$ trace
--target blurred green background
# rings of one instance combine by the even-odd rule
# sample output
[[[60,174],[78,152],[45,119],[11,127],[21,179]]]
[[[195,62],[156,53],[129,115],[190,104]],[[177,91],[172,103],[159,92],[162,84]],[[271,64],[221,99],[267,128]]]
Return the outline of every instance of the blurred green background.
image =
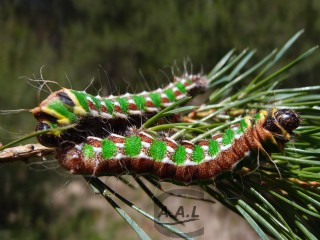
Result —
[[[320,37],[320,1],[315,0],[303,1],[250,0],[246,1],[219,0],[193,1],[146,1],[138,0],[134,1],[36,0],[22,0],[6,1],[2,0],[0,6],[0,110],[34,107],[48,94],[42,90],[40,100],[37,96],[38,89],[28,84],[29,79],[39,79],[41,66],[43,78],[57,82],[63,86],[70,87],[70,82],[74,89],[83,90],[95,79],[88,91],[95,94],[101,88],[101,95],[114,94],[147,90],[162,86],[172,78],[172,73],[179,75],[186,71],[194,73],[207,73],[226,52],[235,47],[240,51],[248,47],[259,50],[251,63],[269,53],[275,48],[280,47],[301,28],[306,32],[287,56],[288,59],[319,43]],[[0,239],[101,239],[120,238],[119,229],[126,232],[127,239],[132,239],[134,234],[121,219],[110,215],[113,210],[105,204],[106,215],[100,215],[101,208],[88,208],[87,197],[89,189],[81,179],[69,175],[59,168],[57,162],[48,159],[45,164],[31,165],[20,163],[3,165],[0,169]],[[6,143],[34,130],[35,122],[30,113],[0,115],[0,142]],[[294,70],[300,72],[294,76],[290,82],[292,86],[313,84],[319,81],[320,73],[317,68],[320,56],[318,54]],[[102,217],[105,223],[97,227]],[[29,81],[33,86],[38,86],[36,82]],[[111,216],[116,219],[109,223]],[[49,85],[56,89],[59,86]]]

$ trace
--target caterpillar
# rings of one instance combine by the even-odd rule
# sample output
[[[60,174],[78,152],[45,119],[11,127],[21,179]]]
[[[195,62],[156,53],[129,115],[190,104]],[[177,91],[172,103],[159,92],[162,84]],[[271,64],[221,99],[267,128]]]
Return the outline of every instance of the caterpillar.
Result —
[[[45,146],[56,147],[60,145],[64,142],[80,142],[84,140],[86,136],[92,135],[101,137],[105,137],[109,132],[120,133],[121,135],[128,125],[139,127],[146,120],[158,112],[162,109],[171,105],[178,100],[180,100],[188,95],[193,96],[197,93],[206,91],[207,85],[207,81],[205,77],[198,75],[186,75],[182,77],[174,77],[174,81],[163,88],[150,92],[145,91],[138,94],[126,94],[119,96],[111,96],[107,97],[93,96],[83,91],[78,91],[64,88],[49,95],[46,99],[41,102],[39,106],[31,110],[38,123],[35,131],[51,129],[55,131],[38,136],[39,142]],[[65,126],[76,123],[77,127],[63,132],[59,131],[59,127]]]
[[[282,151],[285,143],[291,140],[294,136],[293,130],[299,126],[301,121],[300,116],[292,110],[284,109],[272,109],[268,111],[263,110],[258,113],[254,119],[248,116],[243,118],[239,123],[229,128],[222,134],[216,134],[209,139],[201,140],[195,144],[187,141],[176,142],[168,137],[158,138],[152,136],[148,133],[143,131],[138,131],[126,136],[121,136],[116,134],[112,134],[103,139],[91,136],[87,137],[85,142],[76,145],[65,149],[58,150],[57,156],[62,167],[74,174],[91,175],[99,176],[104,175],[139,174],[150,174],[155,176],[162,180],[168,180],[182,182],[186,184],[194,181],[211,179],[224,171],[229,170],[252,151],[259,150],[264,154],[268,155],[272,152]]]

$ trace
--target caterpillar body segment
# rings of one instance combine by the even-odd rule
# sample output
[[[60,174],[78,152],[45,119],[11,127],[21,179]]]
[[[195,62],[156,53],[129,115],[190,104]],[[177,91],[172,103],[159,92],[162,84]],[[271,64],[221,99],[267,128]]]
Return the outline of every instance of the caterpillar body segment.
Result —
[[[98,176],[103,175],[140,174],[151,174],[163,180],[176,181],[187,184],[193,181],[206,180],[212,179],[222,172],[227,170],[231,170],[235,164],[241,160],[251,152],[260,149],[262,153],[269,154],[274,151],[281,151],[285,143],[290,140],[294,135],[292,131],[299,126],[301,119],[294,111],[285,109],[281,110],[273,109],[269,111],[260,111],[254,120],[249,117],[242,118],[241,123],[231,127],[221,134],[217,134],[208,139],[202,140],[194,144],[190,142],[186,141],[177,142],[167,137],[159,138],[154,137],[144,131],[139,131],[129,136],[122,136],[115,134],[111,134],[107,138],[87,137],[83,143],[58,151],[57,157],[64,168],[75,174],[92,175]]]
[[[65,88],[53,93],[38,106],[31,111],[39,122],[45,120],[61,125],[65,125],[72,124],[80,118],[89,115],[95,117],[99,117],[107,119],[116,118],[126,118],[132,115],[141,115],[145,113],[154,113],[158,112],[162,109],[171,105],[178,100],[180,100],[188,95],[193,95],[197,92],[203,92],[206,88],[207,83],[205,78],[199,75],[189,75],[182,78],[175,77],[174,82],[161,89],[160,88],[152,92],[142,92],[138,94],[127,94],[119,96],[110,96],[105,98],[88,94],[82,91],[77,91]]]
[[[60,134],[58,128],[75,123],[79,124],[78,128],[84,131],[92,125],[92,121],[96,123],[100,129],[106,128],[104,132],[116,132],[122,134],[113,127],[117,125],[135,126],[139,127],[144,121],[163,109],[169,106],[187,96],[192,96],[200,92],[204,92],[207,87],[207,81],[205,77],[198,75],[187,75],[182,77],[174,77],[174,81],[162,89],[158,89],[151,92],[142,92],[138,94],[126,94],[119,96],[100,97],[91,95],[84,92],[64,88],[50,95],[37,107],[31,110],[38,123],[35,130],[42,130],[52,128],[57,128],[54,134],[51,133],[40,135],[39,140],[43,145],[50,146],[58,146],[62,141],[67,140],[74,141],[74,139],[68,139],[64,136],[59,138]],[[74,129],[65,134],[71,136],[75,135],[77,131]],[[97,135],[103,137],[98,131],[90,134]],[[83,133],[82,136],[89,136]],[[126,129],[119,127],[120,130]]]

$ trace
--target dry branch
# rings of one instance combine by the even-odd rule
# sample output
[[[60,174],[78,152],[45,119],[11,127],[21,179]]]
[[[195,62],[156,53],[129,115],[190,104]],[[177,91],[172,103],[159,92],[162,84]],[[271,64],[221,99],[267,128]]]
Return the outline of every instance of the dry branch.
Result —
[[[2,151],[0,151],[0,164],[5,163],[17,161],[25,161],[30,158],[33,157],[38,157],[38,158],[42,157],[46,155],[53,154],[55,150],[56,149],[50,148],[48,148],[40,144],[36,143],[37,144],[26,144],[26,145],[9,148],[7,148]]]

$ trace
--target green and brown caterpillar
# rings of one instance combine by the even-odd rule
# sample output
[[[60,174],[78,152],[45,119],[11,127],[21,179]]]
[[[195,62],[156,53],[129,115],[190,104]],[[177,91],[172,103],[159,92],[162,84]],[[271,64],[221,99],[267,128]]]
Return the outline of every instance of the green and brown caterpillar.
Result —
[[[256,150],[264,154],[268,155],[272,152],[279,151],[283,149],[285,143],[291,140],[294,135],[292,131],[300,125],[301,120],[298,114],[292,110],[284,109],[272,109],[269,111],[262,110],[256,115],[255,119],[248,117],[244,117],[239,124],[232,126],[222,134],[213,135],[210,139],[200,141],[195,144],[187,141],[182,141],[179,143],[167,137],[160,138],[156,138],[145,132],[139,131],[128,136],[121,136],[113,133],[103,139],[95,137],[87,137],[85,142],[59,150],[57,156],[62,166],[73,174],[92,175],[98,176],[103,175],[142,174],[151,174],[163,180],[167,180],[182,182],[187,184],[193,181],[212,179],[223,171],[232,169],[234,165],[245,157],[252,151]]]
[[[217,134],[208,139],[202,140],[194,144],[187,141],[176,142],[168,137],[158,137],[137,129],[128,135],[126,133],[129,126],[140,127],[143,122],[143,118],[147,119],[164,108],[189,95],[205,91],[207,87],[207,82],[205,78],[199,75],[189,75],[181,78],[175,77],[175,81],[164,88],[132,95],[111,96],[104,98],[65,88],[53,93],[32,111],[38,122],[36,130],[51,129],[55,131],[38,136],[39,140],[43,145],[56,147],[57,151],[57,157],[61,165],[75,174],[92,175],[151,174],[161,179],[189,183],[193,181],[212,179],[223,171],[232,169],[234,165],[253,151],[259,151],[263,154],[268,155],[272,152],[282,150],[285,143],[291,140],[294,135],[292,131],[300,125],[300,116],[292,110],[284,109],[273,109],[269,111],[260,111],[254,120],[250,117],[244,117],[239,124],[232,126],[222,134]],[[58,128],[76,123],[75,127],[62,131]]]
[[[158,89],[151,92],[142,92],[138,94],[126,94],[119,96],[110,96],[106,97],[94,96],[82,91],[78,91],[64,88],[50,95],[35,108],[31,111],[38,122],[35,131],[53,129],[54,131],[38,136],[40,143],[46,146],[56,147],[67,141],[79,143],[83,141],[86,137],[91,135],[99,137],[105,137],[110,132],[122,134],[127,128],[127,126],[133,126],[140,127],[143,122],[164,108],[169,106],[187,96],[193,96],[197,93],[206,91],[207,85],[207,81],[205,77],[198,75],[186,75],[182,77],[174,77],[174,81],[162,89]],[[76,127],[62,132],[59,131],[59,127],[67,126],[76,123]]]

